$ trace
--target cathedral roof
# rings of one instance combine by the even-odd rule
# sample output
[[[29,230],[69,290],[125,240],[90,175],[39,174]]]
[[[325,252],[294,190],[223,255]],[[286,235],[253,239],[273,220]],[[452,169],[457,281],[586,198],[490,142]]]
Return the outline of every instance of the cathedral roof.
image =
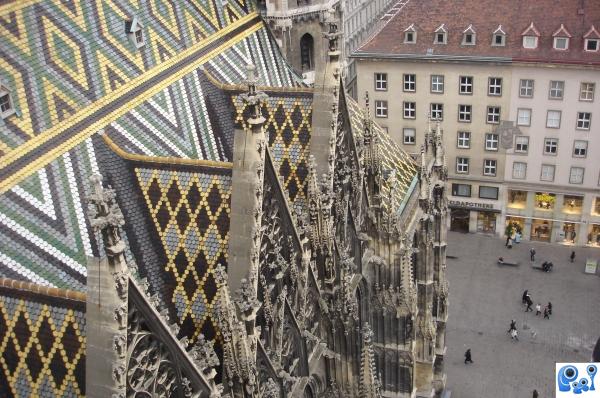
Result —
[[[405,207],[408,200],[418,181],[418,173],[416,164],[410,156],[397,144],[392,140],[388,133],[383,130],[377,123],[372,122],[373,137],[377,139],[380,150],[382,178],[381,185],[382,206],[395,214],[400,214]],[[357,142],[361,142],[364,130],[364,115],[363,110],[356,101],[346,96],[346,100],[351,121],[353,134]]]

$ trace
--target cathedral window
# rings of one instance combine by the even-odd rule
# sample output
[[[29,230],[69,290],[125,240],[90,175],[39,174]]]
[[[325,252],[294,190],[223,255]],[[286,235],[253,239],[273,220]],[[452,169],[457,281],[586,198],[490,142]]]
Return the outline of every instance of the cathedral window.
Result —
[[[302,71],[305,71],[314,69],[313,53],[314,51],[314,42],[313,38],[310,34],[306,33],[302,37],[300,41],[300,45],[301,65]]]

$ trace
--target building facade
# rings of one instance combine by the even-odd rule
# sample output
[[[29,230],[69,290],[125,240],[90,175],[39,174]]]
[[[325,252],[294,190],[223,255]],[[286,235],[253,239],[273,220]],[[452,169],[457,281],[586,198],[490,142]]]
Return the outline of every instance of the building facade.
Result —
[[[269,26],[281,48],[284,55],[293,68],[304,75],[308,83],[312,83],[314,79],[314,71],[321,68],[327,59],[327,41],[323,35],[327,11],[334,9],[339,13],[340,29],[342,42],[339,48],[342,56],[342,68],[347,89],[355,98],[356,82],[356,72],[354,61],[348,57],[363,41],[377,30],[387,18],[403,6],[396,0],[330,0],[260,0],[258,4],[262,15]]]
[[[162,2],[142,6],[136,1],[120,0],[65,3],[41,0],[37,2],[4,2],[1,8],[0,110],[0,396],[123,397],[389,397],[410,398],[439,396],[445,385],[445,327],[448,314],[448,285],[446,278],[447,173],[441,127],[432,124],[417,160],[412,159],[372,120],[369,110],[346,95],[341,73],[338,22],[330,12],[326,21],[327,57],[310,88],[285,60],[253,2]]]
[[[567,1],[551,5],[543,1],[527,7],[515,0],[498,4],[488,1],[468,2],[457,19],[457,10],[442,2],[425,3],[410,1],[378,33],[353,54],[357,66],[358,90],[371,93],[373,114],[394,140],[414,154],[423,139],[418,133],[427,125],[427,114],[443,118],[448,156],[451,217],[450,228],[457,231],[490,233],[503,236],[508,225],[524,239],[598,246],[598,214],[600,165],[592,158],[600,143],[594,132],[598,127],[593,115],[598,108],[595,92],[600,82],[600,36],[595,27],[600,25],[600,8],[596,3]],[[557,18],[547,17],[546,9],[552,9]]]

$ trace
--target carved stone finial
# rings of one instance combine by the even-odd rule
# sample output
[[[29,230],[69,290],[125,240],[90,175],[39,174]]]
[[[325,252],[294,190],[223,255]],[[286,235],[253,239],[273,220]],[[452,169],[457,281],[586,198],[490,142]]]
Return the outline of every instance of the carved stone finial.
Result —
[[[268,96],[263,92],[256,90],[256,84],[258,80],[255,73],[257,68],[254,65],[250,64],[246,66],[247,73],[246,82],[248,86],[248,92],[240,94],[239,97],[250,109],[250,113],[251,115],[247,121],[248,124],[252,126],[258,126],[263,124],[266,120],[262,114],[261,105],[267,100]]]
[[[124,218],[120,209],[116,201],[116,195],[114,190],[110,188],[104,188],[102,184],[103,177],[99,174],[95,174],[90,177],[94,192],[90,194],[87,199],[89,210],[90,223],[93,229],[102,233],[103,242],[108,256],[115,256],[124,252],[125,246],[121,239],[120,231],[120,227],[124,225]]]
[[[260,306],[260,303],[257,298],[255,289],[253,285],[250,281],[243,277],[240,282],[240,288],[236,292],[236,299],[235,301],[238,307],[244,316],[244,320],[253,320]]]

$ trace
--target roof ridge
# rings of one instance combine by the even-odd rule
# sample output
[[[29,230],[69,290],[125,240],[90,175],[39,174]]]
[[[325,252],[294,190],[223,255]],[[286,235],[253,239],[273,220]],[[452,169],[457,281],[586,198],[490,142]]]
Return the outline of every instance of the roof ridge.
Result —
[[[400,0],[389,8],[388,11],[395,10],[394,14],[389,14],[389,12],[386,12],[376,25],[372,32],[363,43],[360,47],[354,51],[359,51],[381,32],[390,22],[396,18],[396,17],[404,7],[406,5],[411,1],[409,0]],[[389,15],[390,16],[387,20],[382,23],[381,22],[384,18]],[[396,9],[399,4],[401,6]]]

